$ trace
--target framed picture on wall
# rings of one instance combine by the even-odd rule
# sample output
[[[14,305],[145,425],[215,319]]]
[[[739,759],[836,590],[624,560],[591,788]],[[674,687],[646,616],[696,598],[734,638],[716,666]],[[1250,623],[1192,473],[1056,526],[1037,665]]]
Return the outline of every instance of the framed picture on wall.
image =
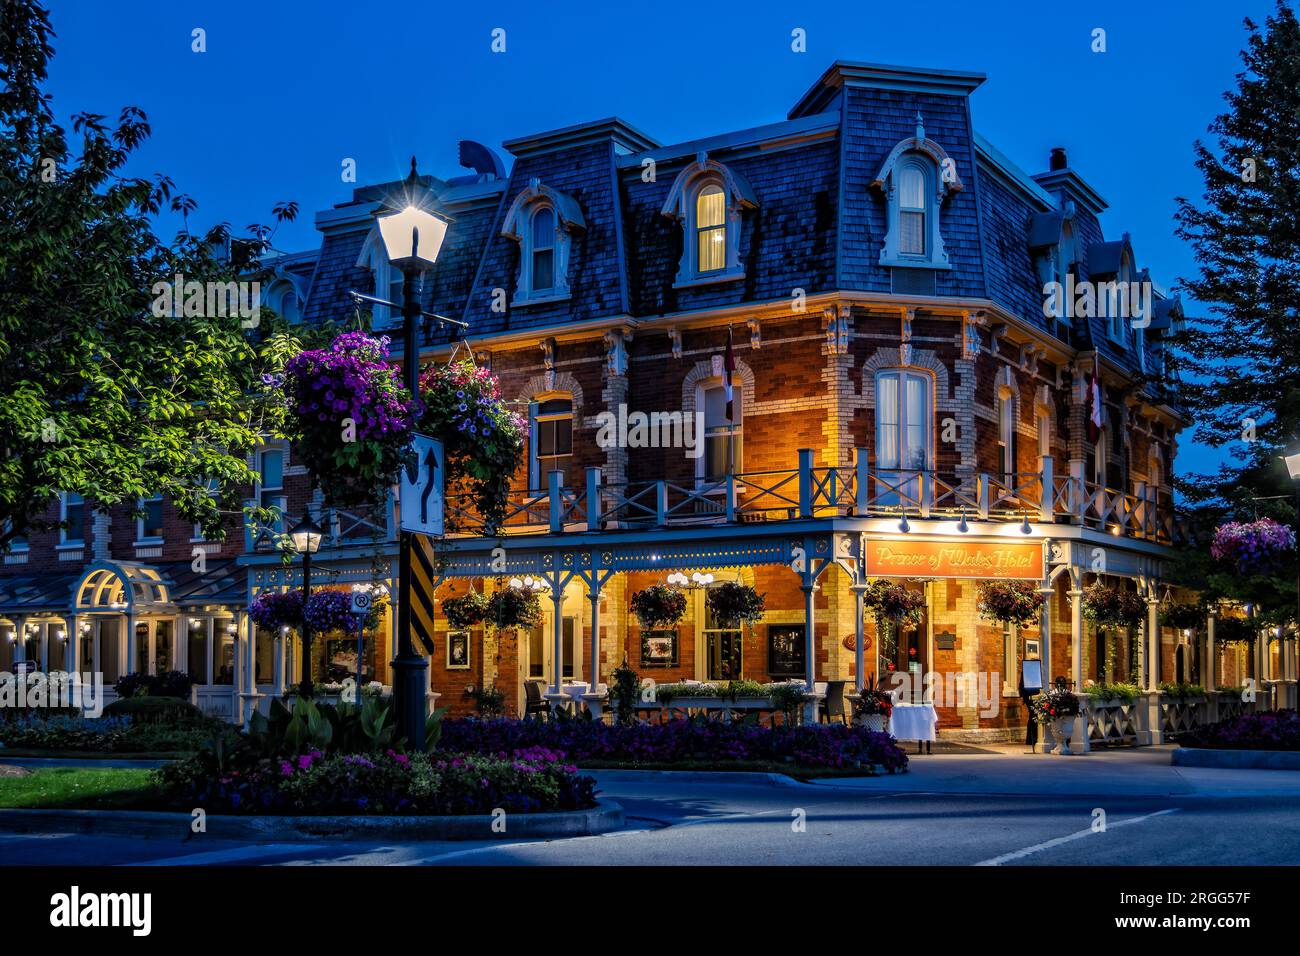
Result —
[[[470,669],[470,632],[466,630],[448,631],[446,646],[446,666],[447,670]]]
[[[771,677],[779,678],[804,677],[806,672],[805,630],[803,625],[782,625],[775,624],[767,626],[768,653],[768,673]]]
[[[643,630],[641,634],[642,649],[641,660],[643,668],[662,668],[678,666],[678,633],[676,629],[669,630]]]
[[[1038,639],[1030,639],[1026,638],[1024,645],[1024,657],[1027,659],[1039,659],[1041,656],[1040,647],[1040,643]]]

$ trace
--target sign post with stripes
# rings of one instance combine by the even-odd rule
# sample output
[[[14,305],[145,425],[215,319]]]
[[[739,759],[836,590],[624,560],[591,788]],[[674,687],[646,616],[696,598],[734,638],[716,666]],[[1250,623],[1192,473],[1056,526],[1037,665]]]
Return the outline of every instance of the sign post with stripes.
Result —
[[[434,593],[438,579],[436,559],[431,541],[425,535],[412,535],[411,560],[412,581],[407,598],[410,602],[410,613],[411,633],[427,655],[432,656],[434,652],[434,617],[433,613]]]

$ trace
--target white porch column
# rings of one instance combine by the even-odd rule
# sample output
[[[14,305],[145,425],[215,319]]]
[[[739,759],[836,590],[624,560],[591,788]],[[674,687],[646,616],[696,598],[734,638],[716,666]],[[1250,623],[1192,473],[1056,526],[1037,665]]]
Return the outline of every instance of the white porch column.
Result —
[[[854,594],[855,614],[855,682],[857,692],[861,693],[865,685],[865,653],[864,642],[865,584],[853,584],[852,589]]]
[[[14,633],[15,637],[12,660],[15,665],[26,660],[26,645],[27,615],[15,615],[11,617],[14,624]]]
[[[80,629],[81,619],[73,613],[65,619],[65,649],[64,670],[70,674],[76,673],[78,666],[81,637]]]
[[[129,613],[125,616],[126,632],[126,660],[120,673],[133,675],[136,671],[137,649],[136,620],[134,613]]]
[[[557,575],[550,580],[553,609],[553,646],[552,665],[553,669],[551,693],[558,696],[561,692],[562,682],[563,647],[563,589],[560,584],[559,576]]]
[[[242,646],[236,649],[235,657],[241,672],[239,673],[240,723],[247,729],[257,705],[257,699],[255,665],[255,629],[250,616],[245,613],[237,614],[237,630]]]
[[[800,587],[804,594],[805,612],[805,636],[806,678],[807,690],[811,693],[814,689],[816,664],[815,643],[815,597],[816,587],[815,580],[810,580],[805,571],[805,583]]]
[[[1082,587],[1082,574],[1072,569],[1070,597],[1071,601],[1071,648],[1072,652],[1071,671],[1075,694],[1079,696],[1084,706],[1082,689],[1083,679],[1083,647],[1084,633],[1082,607],[1083,592]],[[1090,752],[1089,738],[1086,716],[1082,713],[1074,720],[1070,740],[1070,747],[1072,754],[1085,754]]]
[[[1051,649],[1052,621],[1051,609],[1055,593],[1055,587],[1050,585],[1040,590],[1045,596],[1040,621],[1040,652],[1042,676],[1045,686],[1050,686],[1052,671]]]
[[[1145,638],[1147,646],[1146,653],[1147,666],[1146,673],[1146,690],[1151,691],[1158,691],[1161,675],[1161,663],[1162,649],[1161,630],[1158,618],[1159,600],[1149,596],[1146,600],[1147,612],[1144,624]]]
[[[600,601],[601,591],[596,571],[592,571],[592,584],[588,591],[588,597],[590,605],[590,691],[593,695],[598,691],[600,668],[599,664],[600,650]]]
[[[1218,655],[1216,644],[1215,630],[1216,616],[1212,610],[1207,617],[1205,645],[1205,661],[1202,675],[1203,687],[1208,692],[1216,691],[1216,666]]]

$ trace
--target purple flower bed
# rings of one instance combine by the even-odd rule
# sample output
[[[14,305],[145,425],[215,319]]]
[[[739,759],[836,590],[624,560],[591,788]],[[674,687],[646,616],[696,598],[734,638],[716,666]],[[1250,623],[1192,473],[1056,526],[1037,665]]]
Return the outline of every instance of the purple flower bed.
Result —
[[[168,804],[184,808],[199,806],[224,812],[255,813],[455,815],[488,814],[498,807],[512,812],[549,812],[587,809],[595,805],[595,781],[579,773],[560,753],[534,747],[499,754],[460,754],[439,752],[431,757],[388,750],[382,753],[324,755],[319,749],[295,756],[257,759],[246,753],[220,764],[206,752],[154,772]]]
[[[1300,717],[1295,710],[1283,710],[1249,714],[1197,728],[1182,735],[1179,739],[1182,746],[1198,748],[1285,751],[1300,751]]]
[[[889,735],[858,727],[838,725],[766,728],[750,724],[678,719],[662,724],[607,725],[588,721],[524,721],[508,718],[481,720],[454,720],[444,722],[439,746],[449,751],[485,753],[510,752],[538,746],[562,753],[575,763],[606,762],[641,764],[671,764],[693,762],[787,762],[810,768],[840,769],[879,766],[891,773],[907,769],[908,758]]]

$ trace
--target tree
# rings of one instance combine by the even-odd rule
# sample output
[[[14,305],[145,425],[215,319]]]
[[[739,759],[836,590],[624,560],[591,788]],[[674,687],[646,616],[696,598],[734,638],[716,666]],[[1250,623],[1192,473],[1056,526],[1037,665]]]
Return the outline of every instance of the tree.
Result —
[[[1224,94],[1228,107],[1208,128],[1216,140],[1214,149],[1199,141],[1195,145],[1196,163],[1206,186],[1201,203],[1178,197],[1178,235],[1192,245],[1199,273],[1181,283],[1192,297],[1208,306],[1209,315],[1192,321],[1176,338],[1176,364],[1188,372],[1182,384],[1182,398],[1197,421],[1196,438],[1214,447],[1229,447],[1232,459],[1215,474],[1184,486],[1193,501],[1220,500],[1244,518],[1253,513],[1252,497],[1289,494],[1292,486],[1277,456],[1300,438],[1300,26],[1293,11],[1280,0],[1274,15],[1266,19],[1263,31],[1247,18],[1248,37],[1236,89]],[[1286,503],[1261,508],[1285,521],[1293,516]]]
[[[1262,28],[1246,18],[1247,39],[1236,89],[1224,93],[1228,108],[1209,125],[1215,148],[1196,142],[1195,161],[1206,185],[1200,203],[1178,197],[1178,235],[1190,243],[1198,264],[1197,276],[1182,281],[1182,288],[1210,310],[1176,336],[1175,365],[1189,372],[1182,382],[1182,399],[1197,420],[1196,438],[1216,448],[1228,447],[1231,457],[1216,474],[1178,483],[1195,508],[1189,513],[1204,546],[1214,524],[1230,516],[1245,519],[1268,516],[1284,522],[1300,521],[1291,502],[1294,489],[1279,456],[1300,441],[1300,22],[1283,0]],[[1268,575],[1243,576],[1224,569],[1204,551],[1183,554],[1180,580],[1199,589],[1206,601],[1226,597],[1254,605],[1266,620],[1279,623],[1295,619],[1295,568]]]
[[[129,157],[151,132],[145,113],[126,106],[114,125],[90,112],[72,118],[73,150],[43,88],[53,51],[48,13],[36,0],[8,0],[0,13],[0,393],[0,545],[54,523],[42,518],[58,491],[78,492],[95,509],[158,494],[173,500],[184,517],[202,524],[206,536],[223,537],[253,476],[246,458],[262,436],[280,436],[283,407],[265,394],[298,343],[255,311],[228,308],[220,293],[246,291],[244,304],[253,305],[252,289],[225,284],[257,280],[257,259],[268,247],[274,228],[250,226],[250,240],[235,240],[227,223],[196,235],[188,225],[196,204],[163,176],[147,179],[124,175]],[[170,211],[185,223],[173,242],[163,242],[155,233],[155,220]],[[293,219],[297,207],[288,202],[275,208],[276,223]]]

